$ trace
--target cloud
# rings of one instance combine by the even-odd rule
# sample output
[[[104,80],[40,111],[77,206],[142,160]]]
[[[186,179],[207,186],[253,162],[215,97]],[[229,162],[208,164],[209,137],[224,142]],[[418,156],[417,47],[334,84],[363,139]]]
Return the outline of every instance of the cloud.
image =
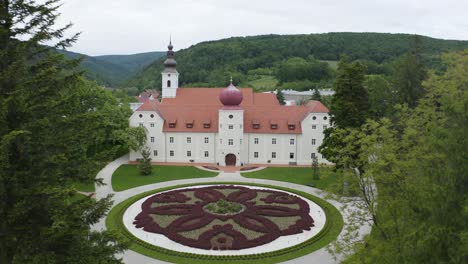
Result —
[[[468,21],[464,13],[468,8],[468,2],[456,0],[441,1],[437,0],[387,0],[383,1],[369,0],[291,0],[287,1],[281,0],[179,0],[175,1],[163,0],[65,0],[61,9],[62,15],[59,20],[61,25],[72,21],[75,25],[72,30],[83,32],[78,42],[71,50],[91,55],[112,54],[125,54],[166,49],[169,34],[172,34],[176,49],[186,48],[199,42],[236,36],[243,36],[263,34],[300,34],[347,31],[358,32],[374,32],[413,33],[448,39],[468,39]]]

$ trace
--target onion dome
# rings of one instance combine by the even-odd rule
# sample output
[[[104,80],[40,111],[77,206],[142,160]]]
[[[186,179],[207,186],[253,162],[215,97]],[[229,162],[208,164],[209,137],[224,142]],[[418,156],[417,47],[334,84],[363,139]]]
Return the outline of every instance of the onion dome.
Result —
[[[170,40],[169,46],[168,44],[167,58],[164,62],[164,66],[167,67],[171,68],[175,68],[177,64],[176,60],[174,58],[174,54],[172,42]]]
[[[219,96],[219,98],[222,104],[226,106],[237,106],[242,103],[243,97],[242,92],[238,89],[232,84],[232,79],[231,77],[231,82],[229,86],[227,88],[223,89]]]

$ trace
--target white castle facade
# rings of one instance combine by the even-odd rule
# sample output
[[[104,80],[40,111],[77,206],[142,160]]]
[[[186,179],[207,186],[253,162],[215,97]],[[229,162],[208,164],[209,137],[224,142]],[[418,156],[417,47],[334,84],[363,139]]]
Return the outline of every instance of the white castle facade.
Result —
[[[251,88],[237,89],[232,83],[226,88],[178,88],[178,75],[173,49],[170,43],[165,64],[165,69],[162,73],[162,96],[161,101],[151,97],[136,108],[129,121],[130,126],[143,126],[147,131],[147,146],[151,148],[152,162],[168,162],[217,164],[223,166],[243,166],[277,164],[290,165],[311,165],[313,157],[317,157],[320,163],[330,163],[317,152],[324,138],[323,130],[330,126],[328,109],[318,101],[311,101],[301,106],[281,106],[273,93],[254,93]],[[140,153],[131,151],[130,160],[135,161],[141,157]]]

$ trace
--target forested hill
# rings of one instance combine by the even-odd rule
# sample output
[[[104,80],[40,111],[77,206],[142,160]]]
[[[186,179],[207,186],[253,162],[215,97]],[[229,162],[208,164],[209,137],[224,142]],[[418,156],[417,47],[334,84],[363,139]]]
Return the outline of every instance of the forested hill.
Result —
[[[442,52],[468,48],[468,41],[445,40],[407,34],[371,33],[327,33],[325,34],[293,35],[268,35],[248,37],[236,37],[215,41],[203,42],[176,52],[176,59],[178,63],[178,70],[181,74],[180,81],[182,86],[221,86],[227,83],[229,76],[233,76],[237,83],[246,83],[249,78],[249,71],[266,72],[276,67],[280,62],[293,57],[308,58],[312,55],[315,59],[327,61],[337,61],[342,54],[346,54],[352,59],[358,59],[365,60],[372,64],[382,64],[393,60],[410,50],[416,42],[420,43],[422,50],[426,57],[435,58]],[[160,58],[126,82],[126,86],[135,86],[141,90],[147,88],[160,88],[160,73],[164,58]]]
[[[85,74],[87,78],[97,81],[98,84],[113,87],[120,85],[124,81],[130,78],[134,74],[150,64],[165,54],[164,52],[151,52],[128,55],[116,55],[92,56],[66,51],[59,51],[69,58],[73,58],[84,57],[81,66],[86,72]]]

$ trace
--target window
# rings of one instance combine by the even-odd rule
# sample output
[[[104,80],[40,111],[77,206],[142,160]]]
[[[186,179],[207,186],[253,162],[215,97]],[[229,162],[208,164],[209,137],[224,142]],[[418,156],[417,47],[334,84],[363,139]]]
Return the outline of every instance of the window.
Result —
[[[171,86],[171,82],[169,79],[167,82],[167,87],[170,88]]]
[[[228,125],[228,129],[233,129],[234,126],[232,125]]]
[[[209,138],[207,137],[204,138],[204,143],[209,143]]]
[[[272,152],[271,158],[272,157],[274,160],[276,157],[276,152]]]
[[[169,139],[169,143],[174,143],[174,137],[170,137]]]
[[[139,126],[142,127],[145,125],[143,123],[139,123]]]
[[[150,123],[150,127],[155,127],[155,124],[154,123]]]
[[[295,140],[294,139],[290,139],[290,145],[294,145],[295,144]]]
[[[259,144],[259,139],[258,138],[254,138],[254,144]]]
[[[316,120],[316,116],[313,116],[312,119],[315,120]]]
[[[312,145],[316,145],[316,139],[312,139]]]
[[[153,144],[155,140],[155,138],[153,137],[151,137],[150,140]]]
[[[154,114],[151,114],[150,117],[153,118],[154,118]]]
[[[191,151],[187,151],[187,157],[191,157]]]
[[[204,151],[204,157],[209,157],[209,152],[208,151]]]
[[[272,138],[272,144],[276,144],[277,143],[277,139],[276,138]]]
[[[311,153],[311,157],[312,159],[316,157],[316,154],[315,153]]]
[[[258,158],[259,154],[258,156],[258,152],[254,152],[254,158]]]
[[[186,140],[187,143],[191,143],[192,142],[191,137],[187,137]]]
[[[142,118],[144,116],[141,114],[139,114],[139,117]]]
[[[230,120],[231,119],[233,118],[233,117],[232,113],[231,115],[228,116]]]
[[[323,120],[327,120],[327,116],[325,116],[324,115]]]
[[[228,145],[233,145],[233,139],[228,139]]]
[[[328,128],[328,126],[327,125],[323,125],[323,128],[324,130]]]
[[[294,159],[294,154],[292,151],[289,156],[291,158],[289,159]]]
[[[240,139],[240,145],[242,145],[242,139]]]
[[[222,139],[220,139],[220,144],[222,144]]]
[[[172,150],[170,150],[170,156],[173,157],[174,155],[174,151]]]
[[[159,155],[158,154],[157,150],[153,150],[153,155],[155,156]]]
[[[312,125],[312,129],[316,129],[316,125]]]

